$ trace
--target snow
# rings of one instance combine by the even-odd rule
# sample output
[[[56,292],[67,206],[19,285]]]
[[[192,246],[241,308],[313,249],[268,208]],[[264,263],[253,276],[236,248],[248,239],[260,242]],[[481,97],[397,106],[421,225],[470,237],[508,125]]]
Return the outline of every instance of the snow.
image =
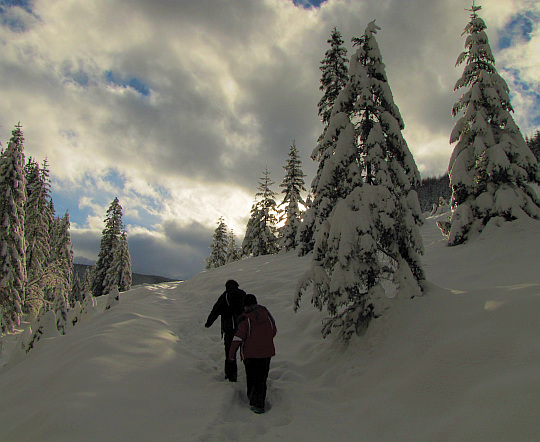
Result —
[[[540,429],[540,271],[540,222],[526,219],[511,223],[489,224],[476,241],[449,248],[434,222],[448,218],[448,213],[427,218],[421,230],[426,251],[423,261],[427,277],[425,296],[389,300],[390,310],[372,323],[364,336],[343,344],[332,335],[323,340],[320,333],[323,314],[311,306],[308,295],[302,299],[298,313],[292,312],[296,284],[309,265],[311,255],[300,258],[293,253],[251,258],[206,271],[188,281],[137,287],[120,295],[120,303],[105,311],[106,296],[100,298],[97,306],[64,336],[44,336],[27,355],[16,349],[22,334],[2,337],[0,359],[0,441],[104,441],[133,440],[173,441],[324,440],[387,441],[467,440],[482,441],[537,440]],[[230,277],[268,308],[277,321],[276,356],[272,359],[267,400],[270,407],[265,415],[254,415],[246,404],[244,367],[239,363],[239,383],[233,384],[223,380],[223,348],[218,323],[205,330],[206,316]]]

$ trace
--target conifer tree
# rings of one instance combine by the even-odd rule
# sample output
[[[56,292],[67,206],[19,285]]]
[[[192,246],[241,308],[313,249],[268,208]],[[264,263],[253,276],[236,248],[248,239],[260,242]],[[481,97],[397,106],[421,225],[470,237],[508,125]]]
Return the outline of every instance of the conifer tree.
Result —
[[[114,284],[108,292],[105,310],[109,310],[120,302],[120,295],[118,287]]]
[[[123,228],[113,251],[113,259],[111,265],[107,271],[104,283],[104,293],[110,293],[115,286],[121,292],[129,290],[131,288],[132,280],[131,261],[126,230]]]
[[[324,137],[330,120],[332,110],[336,99],[343,88],[347,83],[349,79],[349,75],[347,65],[348,59],[346,58],[347,50],[342,46],[344,42],[340,34],[335,27],[328,42],[331,47],[325,54],[325,58],[321,62],[320,70],[323,72],[320,81],[321,85],[319,89],[323,91],[323,96],[318,104],[318,113],[324,126],[323,131],[319,138],[319,142]],[[314,232],[318,226],[316,223],[321,222],[326,214],[320,213],[318,205],[321,199],[317,199],[316,203],[309,206],[303,215],[303,221],[300,226],[298,234],[299,248],[299,254],[302,256],[312,251],[314,246]],[[327,151],[321,143],[318,143],[311,155],[312,160],[319,162],[318,171],[316,176],[311,185],[311,193],[315,194],[318,184],[318,179],[327,159],[326,153]]]
[[[238,261],[242,258],[242,253],[241,249],[237,244],[235,235],[233,230],[231,229],[228,237],[227,256],[227,263]]]
[[[526,142],[527,144],[538,161],[540,161],[540,131],[537,130],[535,135],[530,138],[526,138]]]
[[[117,251],[118,285],[118,287],[121,292],[126,291],[131,289],[132,281],[131,256],[130,257],[129,247],[126,230],[124,229],[122,233],[119,247]]]
[[[270,178],[268,168],[265,168],[263,176],[259,182],[258,192],[255,195],[261,199],[252,206],[251,215],[247,225],[246,232],[242,245],[242,253],[246,256],[255,256],[273,254],[277,253],[279,249],[276,224],[277,224],[276,211],[276,193],[270,188],[274,183]]]
[[[211,252],[210,256],[206,260],[206,269],[216,268],[225,265],[227,261],[229,245],[229,241],[227,227],[222,216],[220,217],[213,235],[213,241],[210,246]]]
[[[92,292],[95,297],[107,294],[110,289],[107,278],[107,274],[113,265],[115,258],[115,253],[119,250],[118,243],[120,242],[123,229],[122,218],[123,213],[118,198],[115,198],[109,207],[105,220],[105,227],[102,233],[99,255],[93,270]]]
[[[374,36],[379,28],[371,21],[362,38],[353,40],[359,48],[351,59],[349,71],[350,79],[335,102],[328,128],[318,147],[326,160],[319,170],[314,191],[314,206],[318,207],[318,229],[314,230],[315,242],[311,267],[298,282],[294,309],[298,309],[302,294],[310,284],[313,289],[312,302],[319,310],[325,306],[330,316],[323,327],[323,337],[337,327],[343,339],[348,340],[353,333],[362,334],[373,318],[383,313],[389,304],[388,299],[399,294],[413,296],[422,293],[419,283],[424,277],[419,257],[423,249],[418,228],[420,221],[418,198],[411,187],[419,182],[419,173],[401,133],[403,122],[393,99],[378,46]]]
[[[82,284],[82,286],[83,300],[86,295],[86,293],[92,293],[93,281],[93,273],[94,267],[90,267],[85,270],[83,277]]]
[[[74,272],[73,276],[73,280],[71,292],[69,302],[70,300],[70,305],[74,305],[77,303],[82,304],[84,297],[83,287],[83,283],[77,272]]]
[[[26,269],[28,282],[26,290],[26,309],[31,317],[35,317],[41,308],[45,295],[47,269],[50,263],[51,244],[50,229],[51,218],[49,212],[51,198],[50,193],[49,173],[46,160],[41,168],[31,157],[25,167],[27,197],[25,207],[25,229],[26,251]]]
[[[73,254],[70,233],[70,221],[69,214],[67,211],[62,218],[56,218],[53,224],[53,233],[51,239],[52,243],[51,252],[51,261],[56,273],[57,281],[55,284],[55,288],[62,291],[68,299],[71,290],[73,273]]]
[[[261,241],[262,243],[261,234],[262,230],[260,225],[262,216],[259,202],[255,201],[251,208],[250,215],[246,228],[246,230],[242,244],[242,254],[247,257],[252,256],[259,256],[262,248]]]
[[[20,324],[25,298],[25,290],[27,279],[25,261],[25,238],[24,225],[25,217],[24,208],[26,200],[24,164],[24,139],[22,131],[22,127],[19,123],[12,132],[12,136],[7,147],[0,158],[0,311],[4,327],[11,331]]]
[[[285,195],[281,205],[285,207],[283,218],[279,220],[282,221],[285,217],[285,223],[279,231],[280,246],[283,251],[295,250],[298,245],[297,237],[299,227],[301,223],[301,212],[299,204],[306,205],[301,195],[301,191],[306,191],[304,178],[305,176],[301,169],[301,161],[294,140],[290,149],[288,161],[284,167],[286,174],[280,186],[284,188],[282,192]]]
[[[463,113],[454,126],[449,143],[457,142],[449,163],[450,182],[452,189],[452,211],[449,245],[456,245],[464,242],[479,234],[491,219],[509,221],[525,217],[540,218],[540,201],[530,183],[540,183],[540,170],[536,159],[527,145],[511,114],[512,110],[507,83],[497,73],[494,59],[485,30],[487,26],[477,13],[482,8],[472,4],[470,20],[463,33],[467,35],[464,52],[458,57],[456,65],[465,64],[462,76],[456,83],[454,90],[468,88],[452,109],[453,116]]]
[[[348,70],[347,66],[348,60],[346,56],[347,52],[340,32],[335,27],[332,31],[330,39],[326,41],[330,44],[330,49],[326,51],[325,57],[321,62],[320,70],[322,71],[319,90],[323,91],[323,95],[318,104],[318,113],[326,128],[330,120],[332,110],[336,99],[348,80]]]
[[[52,308],[55,312],[57,323],[57,328],[60,333],[65,334],[68,314],[70,307],[70,298],[72,287],[73,265],[73,254],[69,230],[70,226],[69,214],[66,212],[62,218],[57,218],[54,220],[51,238],[52,245],[51,252],[51,264],[48,270],[52,291]]]

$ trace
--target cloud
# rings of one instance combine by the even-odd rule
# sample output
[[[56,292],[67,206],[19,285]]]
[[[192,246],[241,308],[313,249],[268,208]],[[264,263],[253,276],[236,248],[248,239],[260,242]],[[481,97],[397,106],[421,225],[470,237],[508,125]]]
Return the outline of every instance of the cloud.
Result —
[[[420,2],[414,0],[297,2],[286,0],[183,1],[167,0],[121,2],[117,0],[37,0],[0,8],[0,89],[3,98],[0,104],[1,135],[5,140],[12,124],[22,121],[27,155],[49,161],[57,212],[71,211],[75,252],[87,257],[96,252],[87,242],[100,236],[106,209],[117,195],[124,209],[124,220],[131,230],[130,245],[134,266],[153,266],[161,246],[172,264],[170,268],[196,268],[188,261],[207,254],[213,230],[220,215],[241,237],[262,171],[268,166],[277,191],[284,174],[283,168],[293,138],[299,150],[308,186],[317,168],[309,156],[322,129],[317,113],[321,61],[328,46],[326,42],[334,25],[341,31],[351,56],[353,49],[349,40],[362,34],[367,23],[375,18],[382,29],[377,36],[394,97],[406,124],[405,136],[424,177],[444,173],[452,148],[447,142],[454,123],[449,112],[458,96],[452,89],[462,72],[453,66],[466,40],[460,35],[468,20],[470,1],[450,2],[443,0]],[[499,70],[512,89],[516,120],[527,135],[539,122],[532,117],[538,114],[538,3],[528,0],[491,0],[482,11]],[[194,234],[200,241],[190,245],[172,247],[169,225],[185,231],[185,242]],[[139,246],[152,251],[152,260],[146,259]],[[524,31],[522,17],[534,23]],[[208,236],[204,246],[199,225]],[[508,44],[498,44],[508,35]]]

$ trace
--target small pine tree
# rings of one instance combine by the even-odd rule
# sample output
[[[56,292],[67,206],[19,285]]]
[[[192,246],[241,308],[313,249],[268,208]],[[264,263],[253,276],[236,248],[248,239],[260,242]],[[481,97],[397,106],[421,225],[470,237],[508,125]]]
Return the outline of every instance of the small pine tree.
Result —
[[[81,306],[81,313],[79,317],[79,321],[80,320],[86,316],[91,315],[94,311],[95,313],[96,305],[96,301],[89,290],[88,290],[84,292],[82,305]]]
[[[82,286],[81,290],[84,296],[87,293],[92,293],[93,281],[93,268],[87,268],[84,273],[82,282]]]
[[[224,265],[227,263],[229,244],[229,240],[227,231],[227,227],[222,216],[218,221],[218,225],[213,234],[213,241],[210,246],[211,252],[210,257],[206,259],[206,269],[216,268]]]
[[[108,310],[119,303],[120,301],[120,295],[119,290],[117,286],[113,286],[109,292],[108,292],[106,305],[104,310]]]
[[[452,208],[451,227],[449,234],[449,245],[461,244],[479,234],[491,219],[508,221],[525,217],[540,219],[540,201],[530,183],[540,184],[540,170],[536,159],[526,143],[511,114],[512,110],[507,83],[497,73],[494,59],[485,30],[487,26],[477,13],[482,7],[473,5],[469,22],[463,34],[468,34],[465,45],[466,50],[459,56],[456,65],[466,62],[464,70],[454,89],[468,88],[453,108],[452,113],[454,117],[463,112],[463,116],[458,119],[451,134],[450,143],[457,142],[450,160],[449,171],[452,194],[451,204]]]
[[[270,180],[270,173],[266,167],[260,182],[256,196],[262,198],[252,206],[251,216],[248,222],[244,239],[242,246],[242,251],[245,256],[255,256],[273,254],[277,253],[279,249],[277,234],[276,202],[275,199],[276,194],[271,188],[274,182]]]
[[[22,131],[22,127],[19,123],[13,131],[8,147],[2,154],[0,158],[0,309],[3,318],[4,326],[9,331],[13,331],[14,327],[19,325],[25,299],[25,289],[27,281],[25,252],[26,248],[24,227],[25,217],[24,207],[26,201],[24,163],[24,139]]]
[[[240,248],[237,244],[235,235],[232,229],[231,228],[229,235],[229,239],[227,249],[227,263],[238,261],[242,258],[242,252]]]
[[[73,275],[73,279],[72,288],[69,301],[70,301],[70,305],[74,305],[78,302],[82,305],[84,291],[83,293],[83,284],[77,272],[76,271]]]
[[[285,223],[279,231],[280,249],[287,251],[296,249],[298,245],[297,238],[299,228],[301,224],[301,212],[299,204],[306,205],[301,195],[301,191],[306,192],[304,178],[305,176],[301,169],[301,161],[294,140],[290,148],[288,161],[284,167],[286,174],[280,186],[284,188],[283,192],[285,195],[281,205],[285,207],[284,215],[280,221],[285,217]]]

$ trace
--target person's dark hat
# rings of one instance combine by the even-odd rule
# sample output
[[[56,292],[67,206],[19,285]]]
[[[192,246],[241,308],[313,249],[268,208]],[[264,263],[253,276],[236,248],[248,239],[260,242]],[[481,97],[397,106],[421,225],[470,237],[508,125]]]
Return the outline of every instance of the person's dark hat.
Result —
[[[239,287],[239,285],[236,281],[231,279],[232,280],[228,280],[225,285],[226,289],[235,289]]]
[[[248,306],[257,305],[257,300],[254,294],[247,294],[244,299],[244,306]]]

